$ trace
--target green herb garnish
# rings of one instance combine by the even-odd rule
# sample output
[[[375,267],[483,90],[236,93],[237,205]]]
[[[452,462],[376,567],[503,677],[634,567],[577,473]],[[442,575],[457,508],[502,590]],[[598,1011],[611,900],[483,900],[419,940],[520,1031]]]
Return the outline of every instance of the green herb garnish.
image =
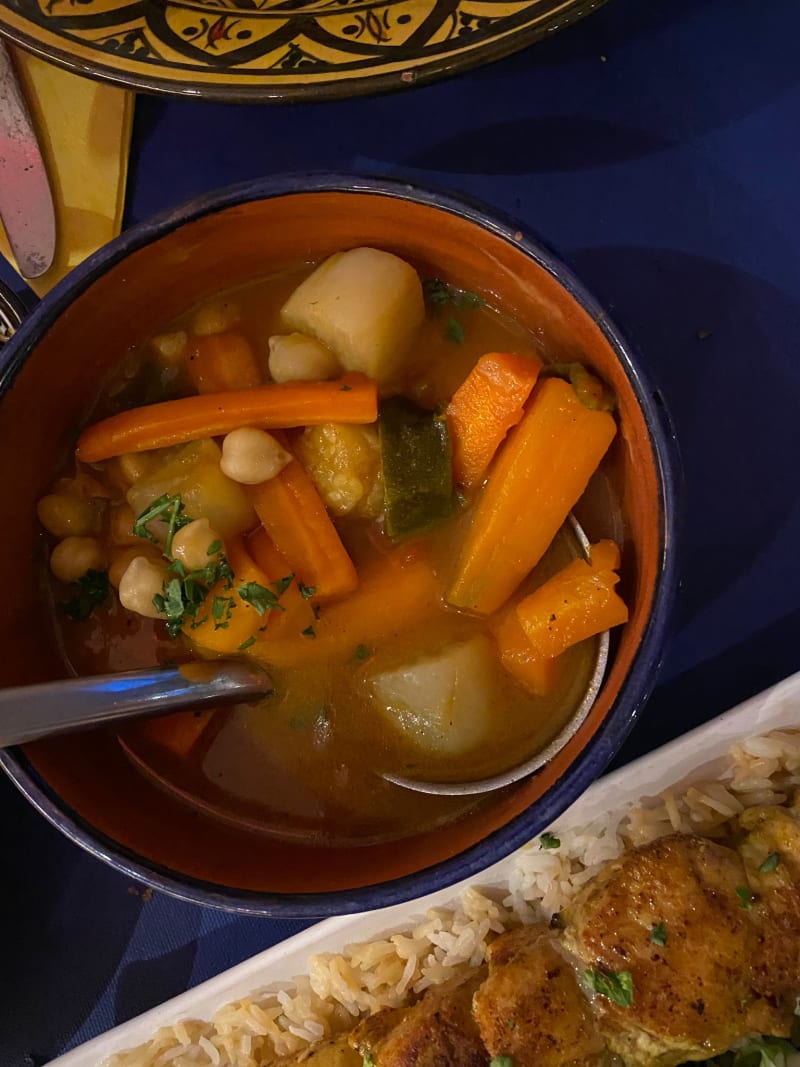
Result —
[[[463,344],[465,336],[463,328],[457,320],[453,318],[449,318],[447,324],[445,332],[445,339],[456,344]]]
[[[316,586],[307,586],[301,583],[300,583],[298,587],[301,595],[304,599],[308,600],[316,594]]]
[[[253,634],[238,646],[238,651],[244,651],[251,647],[255,643],[256,639]]]
[[[622,1007],[630,1007],[634,1001],[633,978],[630,971],[611,972],[602,970],[586,970],[583,975],[587,984],[597,995],[606,997],[616,1004]]]
[[[546,850],[559,848],[561,845],[561,840],[550,831],[546,831],[540,836],[539,843],[540,849]]]
[[[316,637],[315,628],[311,624],[300,632],[304,636],[312,637]]]
[[[650,941],[654,944],[663,947],[667,944],[667,932],[665,924],[662,921],[653,926],[650,936]]]
[[[744,910],[750,910],[754,899],[754,896],[750,889],[745,887],[736,887],[736,893],[739,899],[740,907]]]
[[[449,305],[462,309],[474,309],[484,306],[484,301],[480,295],[474,292],[459,289],[439,279],[427,279],[423,284],[425,297],[429,304],[438,307]]]
[[[786,1067],[798,1053],[795,1045],[783,1039],[771,1037],[750,1037],[735,1050],[706,1062],[708,1067]]]
[[[508,1030],[512,1031],[516,1028],[517,1022],[516,1018],[508,1018],[506,1026]]]
[[[780,856],[778,852],[771,852],[758,868],[760,873],[770,873],[776,870],[780,862]]]
[[[208,546],[207,553],[208,556],[212,556],[218,553],[222,550],[223,545],[221,540],[215,540]]]
[[[369,1051],[363,1052],[362,1067],[376,1067],[376,1062],[371,1052]]]
[[[490,1063],[490,1067],[514,1067],[514,1061],[512,1057],[504,1055],[493,1057]]]
[[[192,521],[190,517],[184,514],[184,505],[179,495],[166,493],[158,498],[138,516],[133,527],[133,535],[157,543],[157,538],[148,528],[147,523],[158,519],[164,521],[169,525],[165,545],[165,556],[170,557],[174,535],[178,530]]]
[[[70,583],[78,587],[77,595],[71,600],[60,605],[60,610],[69,617],[77,621],[82,621],[88,618],[96,607],[104,603],[109,596],[109,585],[108,576],[105,571],[89,570],[75,583]]]
[[[278,599],[278,594],[255,581],[249,581],[239,586],[237,591],[240,598],[254,608],[259,615],[263,617],[268,611],[277,610],[284,610]]]
[[[295,577],[293,573],[290,574],[275,582],[271,583],[272,587],[275,591],[277,596],[280,597],[290,586]]]
[[[368,646],[364,644],[358,644],[355,650],[354,657],[357,660],[363,661],[369,659],[372,654],[372,649]]]
[[[233,597],[215,595],[212,601],[212,617],[214,621],[214,630],[228,627],[233,611],[236,607],[236,603]]]
[[[351,386],[345,384],[345,385],[341,386],[340,391],[346,392],[347,391],[351,391]]]

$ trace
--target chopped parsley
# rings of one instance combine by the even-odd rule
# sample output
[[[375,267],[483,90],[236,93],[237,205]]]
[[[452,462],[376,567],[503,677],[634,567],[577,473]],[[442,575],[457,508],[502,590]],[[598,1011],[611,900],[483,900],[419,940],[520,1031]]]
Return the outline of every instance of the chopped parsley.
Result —
[[[243,642],[238,646],[238,651],[244,651],[251,647],[255,643],[256,639],[255,635],[252,635]]]
[[[372,649],[368,646],[364,644],[358,644],[355,650],[354,657],[357,660],[363,661],[369,659],[372,654]]]
[[[584,978],[587,984],[597,995],[605,997],[621,1007],[630,1007],[634,999],[633,978],[630,971],[612,972],[608,971],[587,969],[584,973]]]
[[[506,1026],[508,1030],[512,1031],[516,1028],[517,1022],[516,1018],[512,1017],[507,1020]]]
[[[550,831],[546,831],[540,836],[539,843],[539,848],[542,850],[548,850],[560,848],[561,844],[561,840]]]
[[[482,307],[485,303],[482,297],[475,292],[459,289],[439,279],[427,279],[422,285],[427,302],[434,307],[441,307],[450,305],[462,310],[475,309]]]
[[[74,598],[60,605],[60,610],[69,617],[77,621],[82,621],[88,618],[96,607],[104,603],[109,596],[109,585],[108,576],[105,571],[89,570],[75,584],[79,590]]]
[[[445,331],[445,339],[456,344],[463,344],[465,337],[463,328],[457,320],[452,317],[448,319]]]
[[[215,630],[227,628],[231,619],[233,611],[236,607],[236,602],[232,596],[225,596],[215,595],[213,598],[211,611]]]
[[[277,610],[284,611],[278,600],[279,594],[255,581],[249,581],[239,586],[237,591],[240,598],[254,608],[260,616],[264,616],[268,611]]]
[[[184,514],[184,506],[180,495],[165,493],[152,502],[150,506],[141,513],[136,520],[133,527],[133,535],[157,543],[157,538],[148,527],[149,523],[155,520],[160,520],[166,522],[168,527],[164,552],[167,557],[171,556],[172,544],[175,532],[192,521],[190,517]]]
[[[650,941],[657,946],[664,947],[667,942],[667,932],[665,924],[662,921],[653,926],[650,935]]]
[[[739,899],[740,907],[744,910],[750,910],[754,899],[754,896],[750,889],[745,887],[736,887],[736,893]]]
[[[307,586],[302,583],[300,583],[298,587],[302,598],[307,600],[314,596],[317,590],[315,586]]]
[[[771,873],[776,870],[780,863],[780,856],[778,852],[771,852],[758,868],[760,873]]]
[[[314,627],[311,625],[310,625],[301,631],[302,636],[316,637],[316,633]]]
[[[376,1062],[373,1055],[372,1055],[371,1051],[365,1051],[363,1054],[362,1067],[376,1067]]]
[[[490,1067],[514,1067],[514,1061],[512,1057],[506,1055],[502,1055],[491,1058]]]
[[[271,584],[277,595],[279,598],[289,588],[295,577],[293,573],[292,573]]]
[[[346,392],[347,391],[351,391],[352,387],[346,384],[342,386],[341,385],[340,391]]]
[[[221,551],[223,546],[221,540],[215,540],[208,546],[207,553],[208,556],[212,556],[215,555]]]

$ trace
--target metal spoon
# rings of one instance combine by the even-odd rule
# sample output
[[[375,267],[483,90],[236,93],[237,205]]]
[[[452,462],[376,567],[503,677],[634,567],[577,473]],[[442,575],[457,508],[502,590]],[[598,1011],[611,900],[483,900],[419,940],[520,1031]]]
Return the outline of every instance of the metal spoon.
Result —
[[[599,637],[593,671],[583,698],[567,724],[548,745],[533,756],[505,771],[491,777],[466,782],[430,781],[420,780],[389,774],[381,775],[385,780],[412,791],[436,795],[463,796],[491,792],[508,786],[530,775],[550,761],[573,736],[585,720],[597,697],[606,671],[610,643],[609,632],[605,631]],[[590,542],[575,516],[571,514],[568,519],[585,559],[589,557]]]
[[[206,662],[192,662],[177,667],[145,669],[90,677],[73,678],[26,686],[0,689],[0,748],[25,743],[44,737],[185,709],[195,710],[211,705],[245,702],[268,695],[273,687],[269,676],[256,664],[243,660],[218,660]]]

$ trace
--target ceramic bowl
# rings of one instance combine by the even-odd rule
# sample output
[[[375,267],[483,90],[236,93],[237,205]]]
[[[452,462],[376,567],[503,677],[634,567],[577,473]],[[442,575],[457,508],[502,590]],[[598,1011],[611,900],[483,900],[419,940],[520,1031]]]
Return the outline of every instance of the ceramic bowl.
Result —
[[[660,408],[628,346],[594,300],[561,262],[530,235],[471,204],[437,193],[383,181],[313,176],[258,181],[202,197],[164,216],[135,226],[75,270],[40,305],[0,354],[0,520],[4,535],[0,580],[5,602],[0,622],[0,684],[20,684],[63,675],[63,667],[50,641],[40,585],[45,558],[34,506],[73,440],[104,375],[126,349],[167,324],[177,313],[216,291],[354,246],[373,244],[412,258],[426,274],[496,295],[496,304],[534,331],[546,352],[558,359],[581,358],[595,368],[617,393],[620,431],[606,462],[606,475],[578,515],[591,540],[611,535],[623,540],[622,586],[631,618],[616,640],[604,685],[587,719],[556,757],[532,777],[496,794],[470,815],[444,829],[410,835],[399,843],[332,849],[278,841],[203,817],[157,788],[134,768],[111,732],[104,731],[41,742],[0,754],[0,762],[20,789],[42,813],[77,843],[133,876],[184,898],[245,912],[289,916],[319,916],[389,905],[470,876],[519,846],[554,820],[602,771],[623,741],[655,683],[675,581],[673,445]]]

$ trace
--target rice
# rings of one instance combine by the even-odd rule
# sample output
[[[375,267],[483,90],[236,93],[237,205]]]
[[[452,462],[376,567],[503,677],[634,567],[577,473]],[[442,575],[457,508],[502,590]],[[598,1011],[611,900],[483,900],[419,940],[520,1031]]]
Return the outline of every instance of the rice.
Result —
[[[311,956],[307,975],[253,993],[218,1010],[210,1021],[184,1020],[159,1030],[149,1042],[111,1057],[103,1067],[265,1067],[284,1056],[299,1054],[320,1040],[351,1028],[359,1017],[402,1004],[405,999],[484,961],[489,942],[498,934],[519,925],[548,919],[562,908],[601,867],[630,846],[640,846],[674,831],[723,837],[732,830],[735,818],[749,806],[786,804],[800,780],[800,731],[781,730],[734,744],[719,779],[676,786],[633,807],[605,815],[580,828],[553,829],[561,844],[556,848],[544,848],[535,840],[515,854],[507,885],[500,890],[470,887],[448,907],[433,908],[413,925],[379,941],[347,945],[341,953]]]

